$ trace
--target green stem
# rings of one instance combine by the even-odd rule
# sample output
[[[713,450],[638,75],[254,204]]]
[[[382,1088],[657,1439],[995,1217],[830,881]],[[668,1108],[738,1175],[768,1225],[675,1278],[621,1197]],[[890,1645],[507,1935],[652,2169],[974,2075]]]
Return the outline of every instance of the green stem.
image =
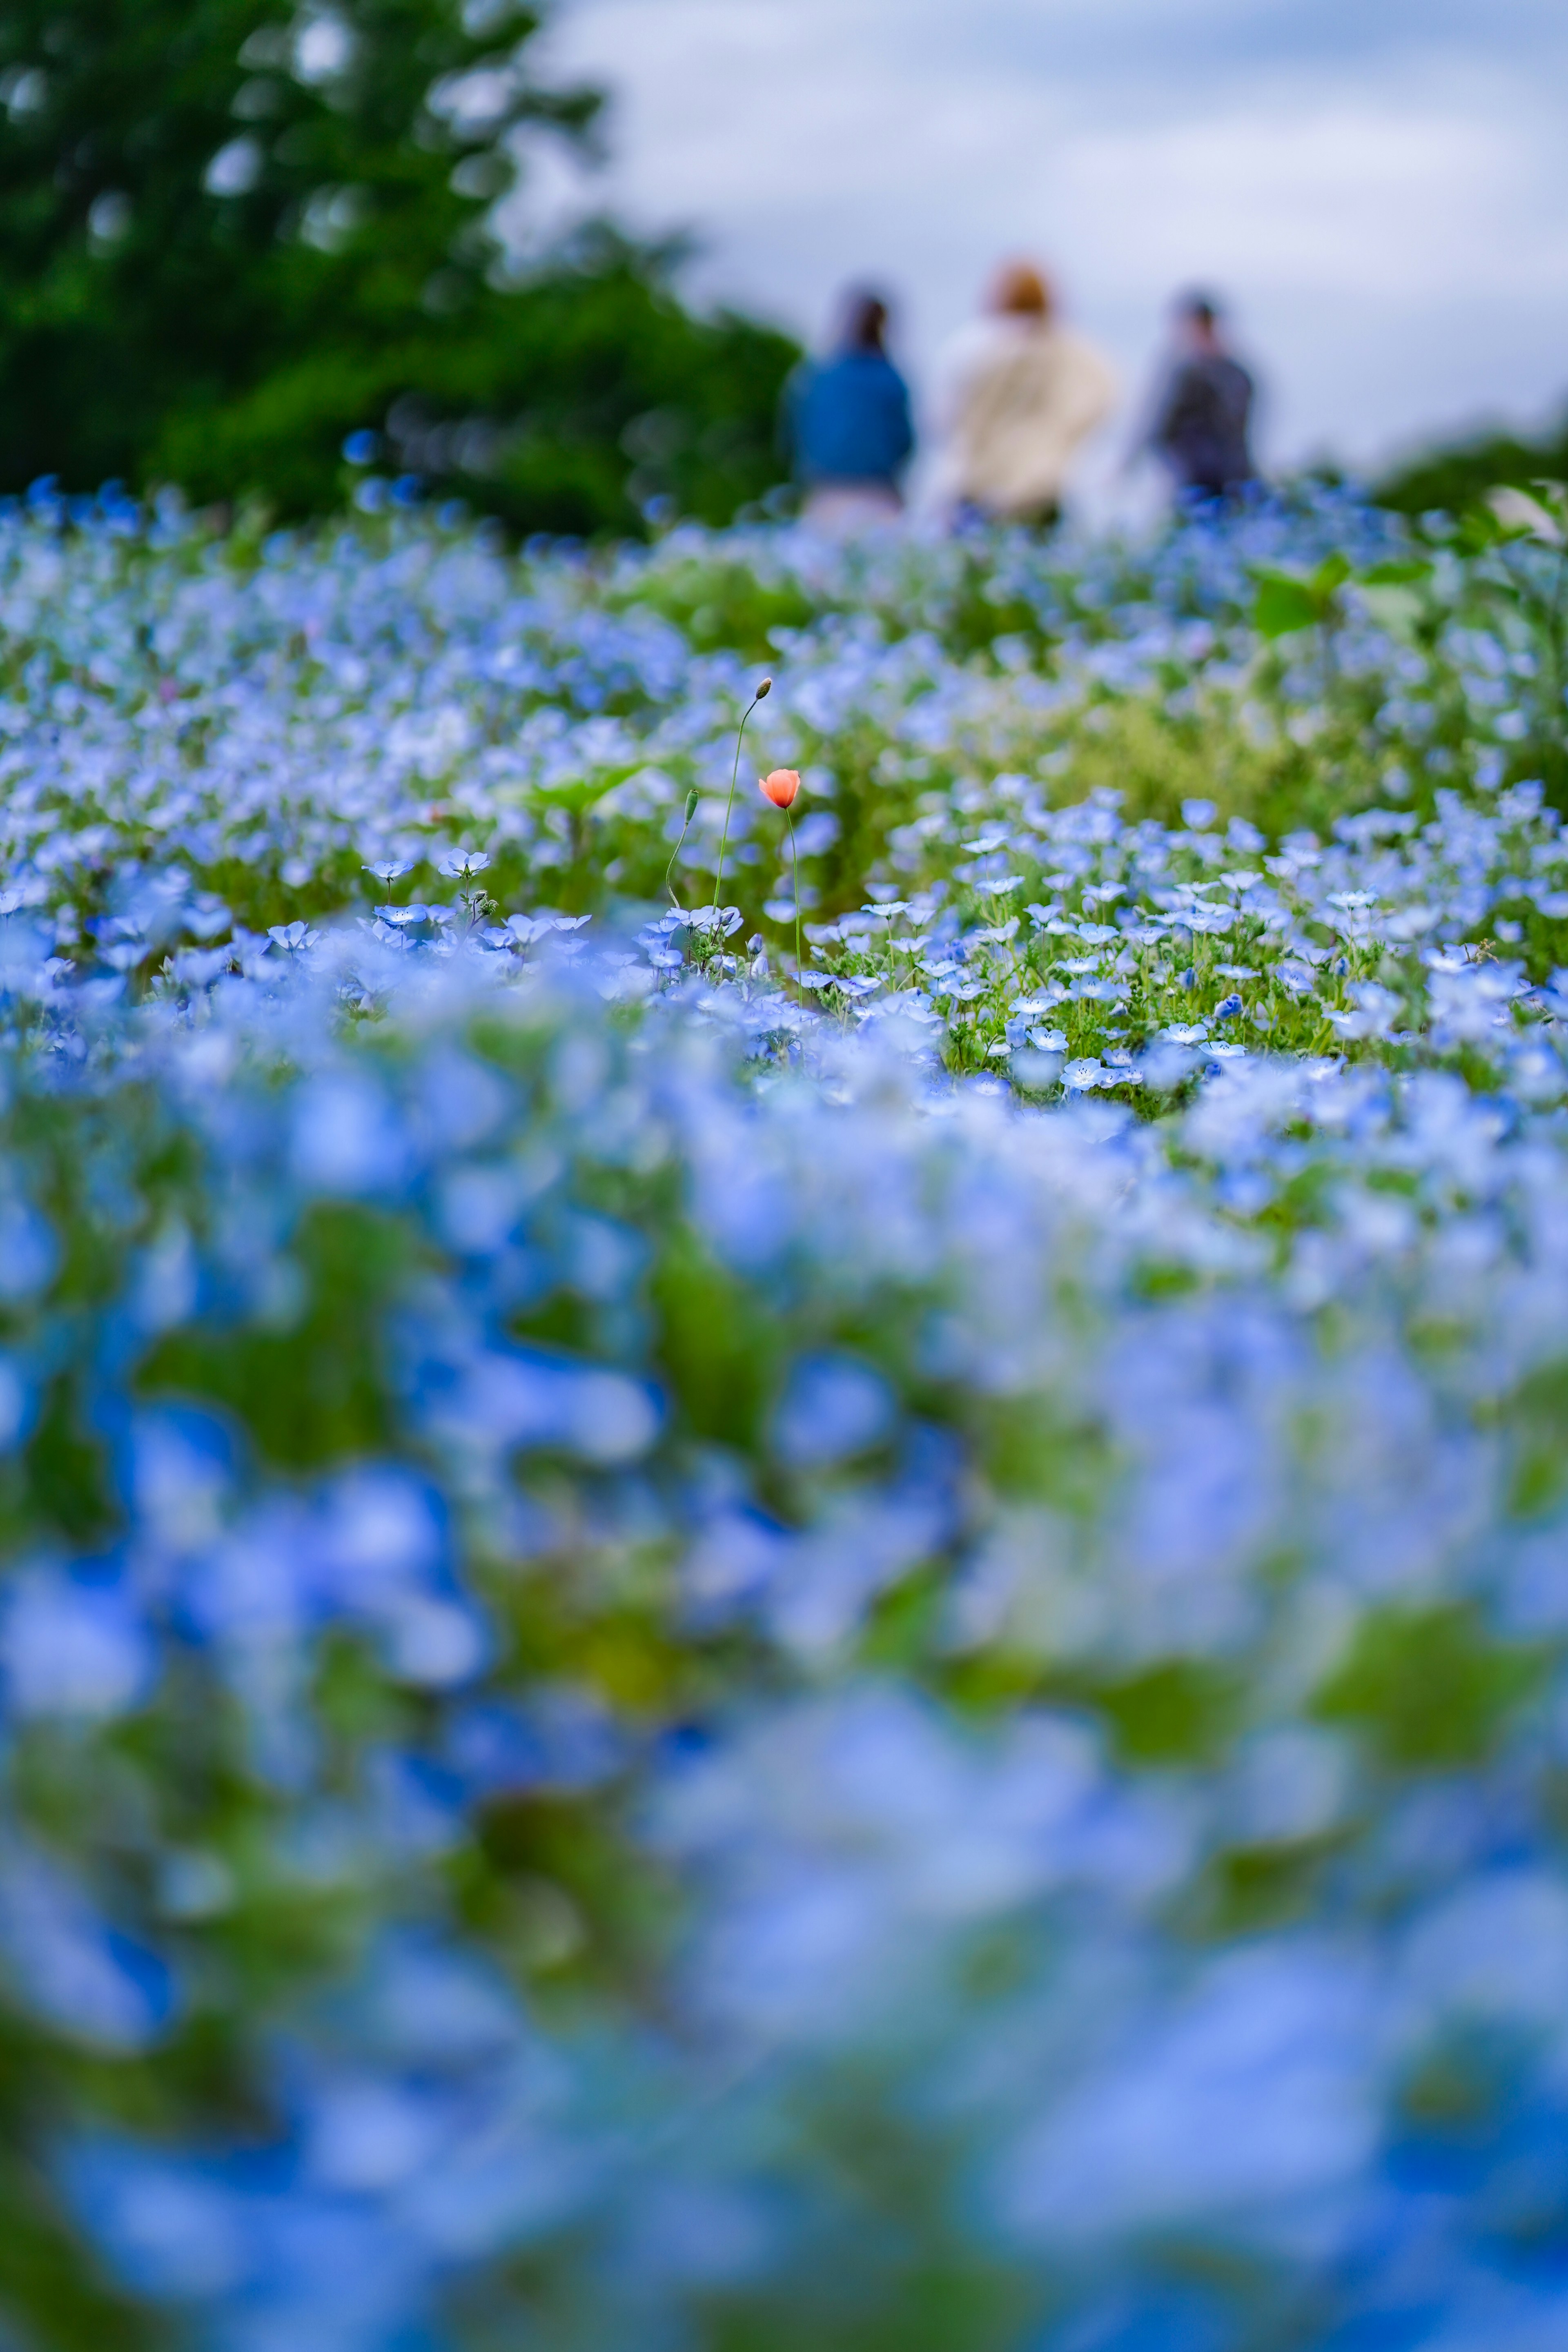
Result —
[[[694,789],[688,794],[682,828],[668,865],[665,880],[666,887],[677,910],[681,909],[679,896],[674,892],[670,878],[674,866],[685,840],[698,801],[698,794]]]
[[[719,907],[729,825],[738,781],[739,762],[745,728],[761,698],[755,696],[742,717],[737,737],[737,744],[731,787],[725,813],[712,905],[715,917]]]
[[[793,809],[786,810],[791,845],[795,920],[797,963],[797,986],[800,972],[804,969],[801,942],[801,911],[798,878],[798,861],[793,819]]]

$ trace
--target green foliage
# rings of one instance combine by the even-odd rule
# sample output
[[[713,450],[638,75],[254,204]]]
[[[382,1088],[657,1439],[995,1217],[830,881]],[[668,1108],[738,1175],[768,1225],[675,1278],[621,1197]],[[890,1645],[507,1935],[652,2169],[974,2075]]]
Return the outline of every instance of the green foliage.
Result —
[[[1098,1689],[1095,1702],[1113,1731],[1120,1752],[1132,1762],[1144,1763],[1209,1762],[1222,1749],[1238,1712],[1239,1695],[1233,1677],[1219,1667],[1204,1661],[1168,1660],[1115,1686]]]
[[[1505,435],[1485,435],[1424,453],[1390,473],[1376,487],[1375,495],[1381,504],[1415,516],[1436,510],[1457,515],[1481,502],[1491,489],[1500,485],[1528,486],[1542,478],[1562,478],[1568,474],[1568,424],[1537,443]]]
[[[1568,488],[1539,479],[1531,493],[1508,486],[1494,490],[1486,504],[1463,519],[1454,536],[1471,559],[1477,604],[1488,623],[1528,648],[1523,665],[1534,685],[1529,704],[1529,753],[1555,806],[1568,806]]]
[[[69,2242],[50,2205],[37,2169],[16,2152],[24,2128],[49,2111],[49,2095],[59,2095],[58,2081],[42,2079],[34,2042],[24,2033],[9,2032],[0,2048],[6,2083],[0,2111],[7,2146],[0,2160],[0,2296],[8,2310],[26,2310],[35,2325],[43,2317],[47,2329],[30,2337],[45,2352],[86,2352],[86,2347],[111,2343],[128,2352],[139,2352],[155,2340],[147,2317],[110,2296],[82,2263],[79,2248]]]
[[[730,647],[764,663],[777,648],[775,631],[802,628],[816,617],[816,610],[797,582],[763,583],[743,562],[717,562],[692,556],[669,566],[633,594],[616,601],[656,610],[680,627],[696,651]]]
[[[1381,562],[1358,574],[1344,555],[1335,551],[1309,573],[1259,566],[1253,572],[1258,585],[1251,617],[1259,636],[1270,642],[1311,627],[1329,633],[1347,618],[1343,590],[1352,584],[1374,620],[1394,635],[1409,640],[1417,638],[1427,614],[1431,565],[1418,559]]]
[[[1353,1725],[1385,1762],[1415,1769],[1446,1769],[1475,1763],[1490,1752],[1520,1703],[1543,1679],[1547,1664],[1541,1652],[1522,1645],[1503,1646],[1492,1639],[1473,1608],[1458,1604],[1420,1611],[1389,1610],[1363,1619],[1349,1653],[1318,1695],[1318,1712],[1326,1719]]]
[[[689,1425],[700,1437],[738,1445],[755,1443],[768,1383],[783,1336],[758,1315],[754,1302],[688,1233],[678,1234],[653,1282],[653,1296],[659,1324],[659,1363],[679,1396]]]
[[[300,1296],[281,1298],[274,1329],[171,1338],[155,1350],[142,1370],[147,1395],[187,1395],[216,1402],[246,1423],[268,1459],[290,1468],[310,1468],[339,1454],[384,1444],[387,1424],[376,1328],[387,1297],[404,1269],[403,1235],[364,1212],[333,1206],[316,1210],[295,1239]]]
[[[1258,588],[1253,614],[1253,624],[1262,636],[1270,640],[1303,628],[1331,626],[1338,615],[1338,593],[1352,573],[1347,559],[1336,551],[1308,576],[1281,570],[1260,568],[1258,573]]]
[[[0,1613],[9,1815],[0,1869],[0,2346],[195,2347],[283,2310],[307,2347],[368,2312],[357,2341],[582,2351],[681,2340],[710,2352],[1006,2352],[1024,2343],[1350,2343],[1339,2281],[1247,2250],[1331,2196],[1370,2245],[1413,2179],[1416,2255],[1431,2258],[1430,2158],[1478,2182],[1462,2242],[1538,2254],[1535,2153],[1564,2126],[1549,1959],[1562,1938],[1563,1630],[1552,1601],[1568,1472],[1564,1181],[1568,831],[1541,808],[1539,748],[1559,740],[1566,515],[1548,495],[1417,536],[1379,518],[1190,532],[1134,556],[994,541],[798,552],[765,530],[514,560],[435,516],[380,515],[277,538],[51,513],[0,519],[10,856],[0,1118]],[[800,961],[782,830],[751,773],[803,770],[809,955]],[[1293,2179],[1328,2091],[1367,2168]],[[171,1969],[176,2000],[104,2023],[103,1995],[149,1955]],[[369,1972],[412,1948],[463,1956],[471,1978]],[[209,2240],[256,2257],[215,2286]]]
[[[358,0],[293,18],[266,0],[19,0],[0,29],[0,443],[7,488],[55,472],[73,489],[175,480],[199,500],[259,495],[284,515],[321,510],[344,495],[344,436],[375,427],[387,461],[442,491],[466,493],[522,529],[636,530],[650,497],[718,521],[772,480],[772,415],[794,349],[784,337],[735,319],[693,320],[668,290],[666,262],[601,228],[527,283],[510,282],[488,216],[516,180],[518,132],[581,139],[598,107],[593,91],[544,89],[522,63],[539,14],[507,0],[462,10],[456,0]]]

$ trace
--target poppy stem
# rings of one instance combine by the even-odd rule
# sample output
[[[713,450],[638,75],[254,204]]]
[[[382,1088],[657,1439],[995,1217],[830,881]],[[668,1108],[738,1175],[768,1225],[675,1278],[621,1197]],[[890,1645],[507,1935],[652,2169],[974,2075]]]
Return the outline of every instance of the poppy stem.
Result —
[[[792,809],[786,809],[792,856],[797,966],[797,986],[799,982],[799,973],[804,969],[801,942],[801,908],[799,896],[798,860]]]

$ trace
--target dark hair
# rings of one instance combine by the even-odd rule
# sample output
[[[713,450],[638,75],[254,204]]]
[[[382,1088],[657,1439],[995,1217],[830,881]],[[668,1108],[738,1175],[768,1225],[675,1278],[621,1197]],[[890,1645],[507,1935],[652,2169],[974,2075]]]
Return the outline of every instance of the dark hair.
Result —
[[[1217,324],[1221,315],[1221,308],[1217,301],[1206,292],[1194,290],[1183,296],[1177,306],[1179,314],[1193,324],[1210,331]]]
[[[882,297],[868,289],[856,289],[847,296],[843,307],[842,342],[847,350],[863,352],[882,352],[889,317],[888,304]]]

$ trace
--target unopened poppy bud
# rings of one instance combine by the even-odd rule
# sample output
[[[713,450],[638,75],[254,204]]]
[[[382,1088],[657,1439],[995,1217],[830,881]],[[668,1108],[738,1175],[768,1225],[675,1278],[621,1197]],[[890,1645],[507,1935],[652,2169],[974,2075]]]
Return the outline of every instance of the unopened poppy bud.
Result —
[[[771,676],[763,678],[757,688],[754,699],[759,702],[766,698],[772,690],[773,681]]]
[[[800,791],[800,778],[797,772],[781,769],[771,772],[766,778],[759,779],[759,789],[768,801],[780,809],[789,809]]]
[[[685,803],[683,829],[689,826],[695,813],[700,796],[697,788],[692,788],[688,793]]]

